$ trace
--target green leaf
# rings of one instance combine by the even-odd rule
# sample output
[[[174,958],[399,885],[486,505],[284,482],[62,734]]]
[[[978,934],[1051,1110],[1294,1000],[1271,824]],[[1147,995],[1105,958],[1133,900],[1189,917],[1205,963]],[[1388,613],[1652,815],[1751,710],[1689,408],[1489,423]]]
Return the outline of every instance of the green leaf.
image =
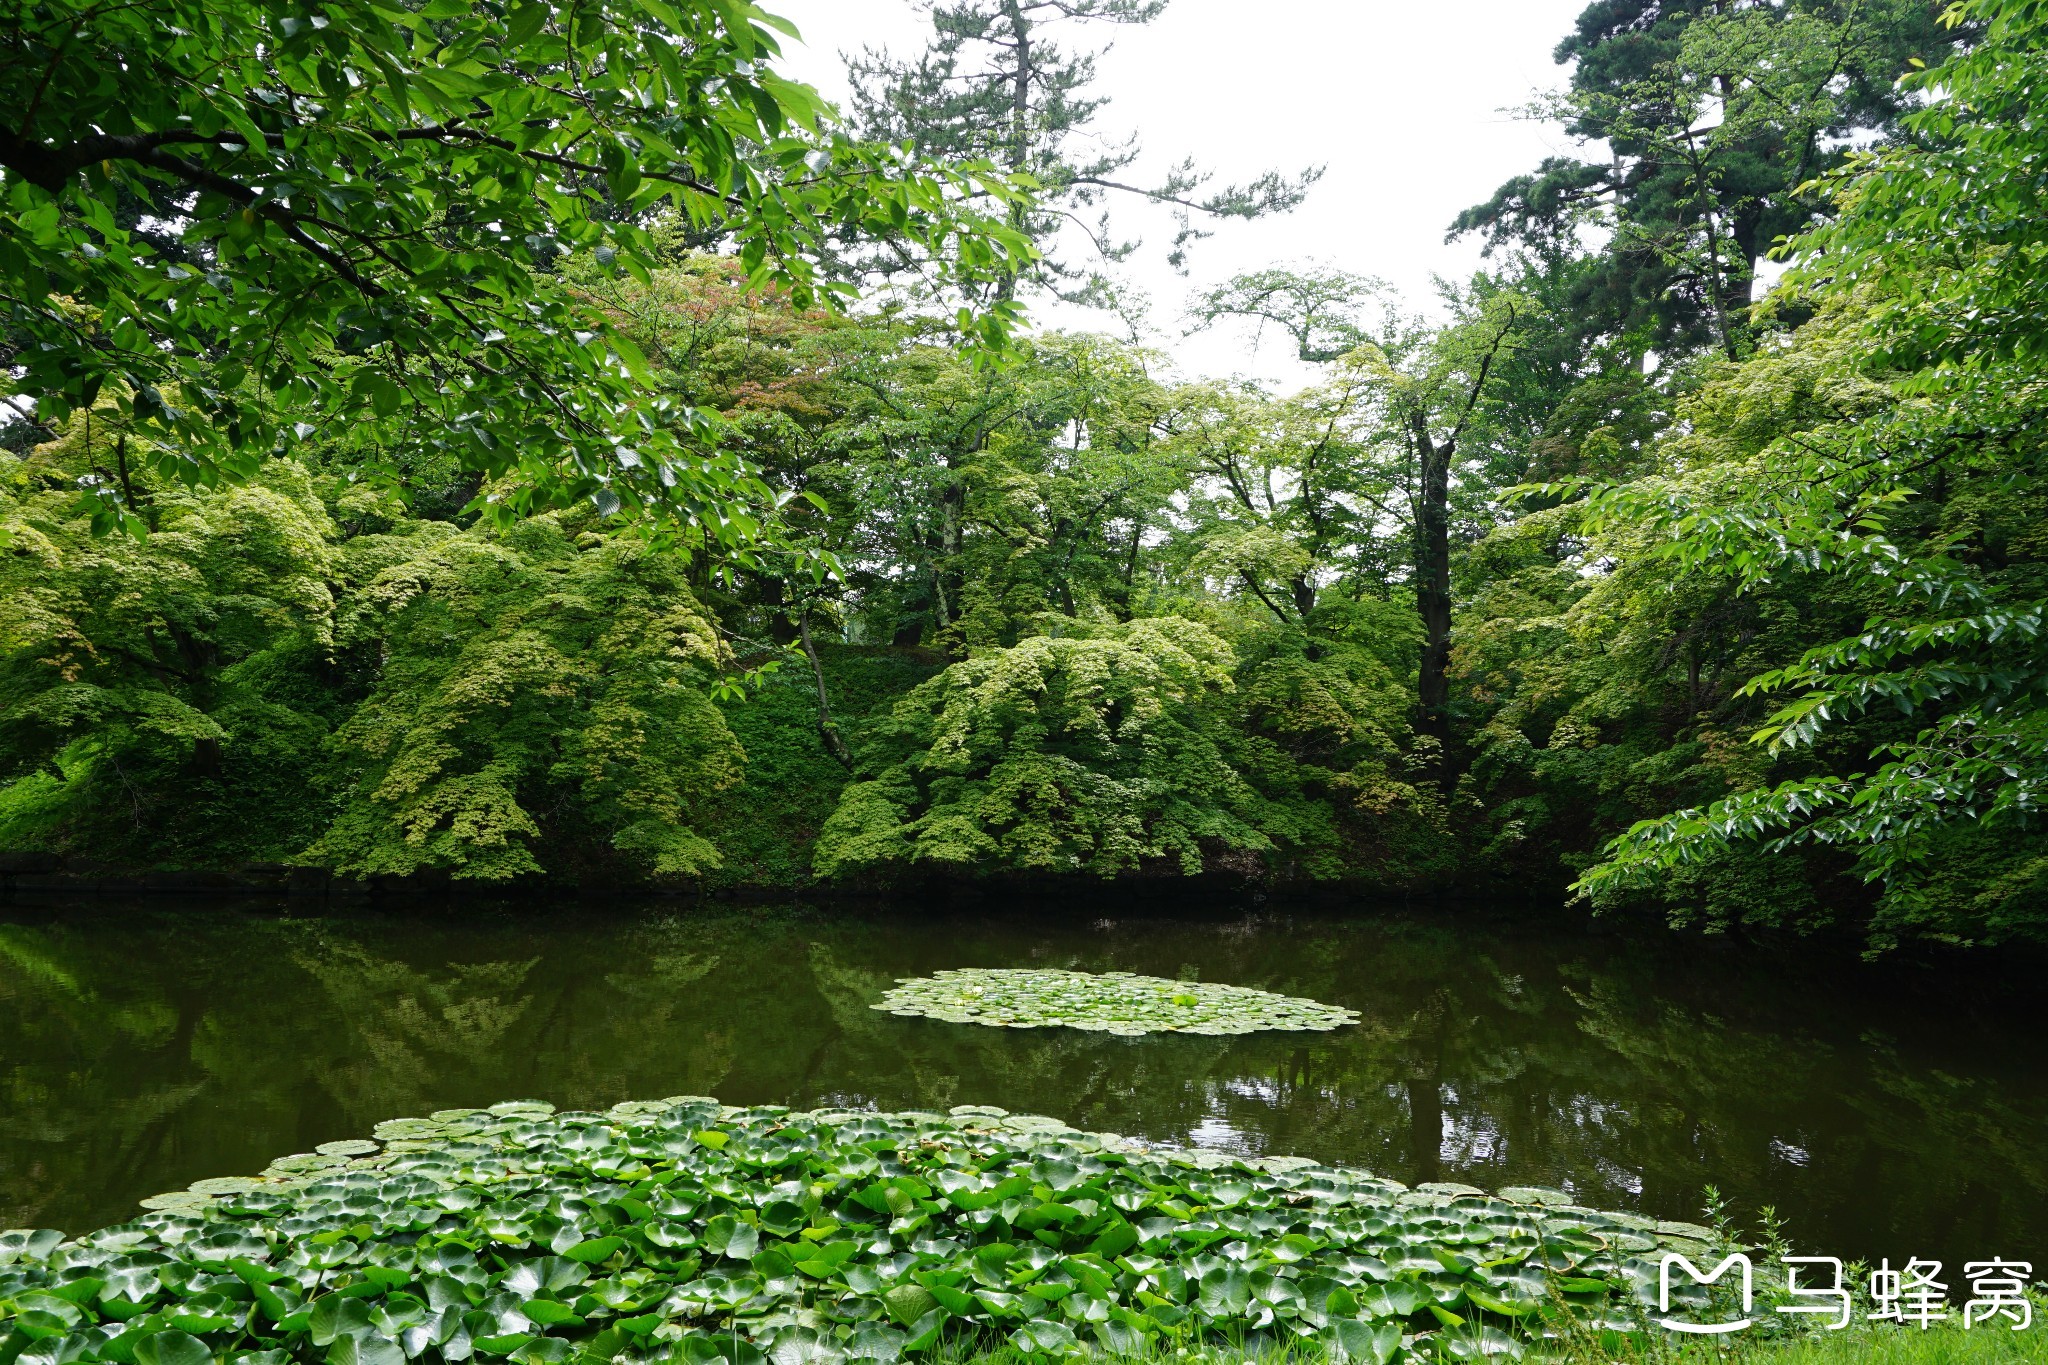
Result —
[[[1400,1347],[1402,1334],[1399,1324],[1385,1321],[1375,1323],[1349,1319],[1340,1319],[1331,1323],[1326,1339],[1333,1360],[1367,1362],[1371,1365],[1386,1365]]]
[[[563,1256],[570,1260],[583,1263],[593,1263],[609,1259],[625,1248],[626,1244],[623,1239],[614,1236],[580,1241],[563,1252]]]
[[[370,1306],[361,1298],[329,1294],[315,1301],[311,1306],[308,1327],[310,1338],[316,1346],[327,1346],[339,1337],[366,1332],[371,1328]],[[151,1361],[141,1365],[154,1365]]]
[[[138,1365],[212,1365],[214,1357],[210,1349],[199,1339],[182,1331],[171,1330],[157,1332],[143,1337],[134,1343],[133,1352]]]
[[[326,1358],[328,1365],[405,1365],[406,1357],[397,1342],[375,1335],[358,1335],[338,1337],[329,1349]]]
[[[519,47],[538,34],[549,16],[551,5],[536,2],[521,5],[511,11],[505,22],[505,42],[508,47]]]

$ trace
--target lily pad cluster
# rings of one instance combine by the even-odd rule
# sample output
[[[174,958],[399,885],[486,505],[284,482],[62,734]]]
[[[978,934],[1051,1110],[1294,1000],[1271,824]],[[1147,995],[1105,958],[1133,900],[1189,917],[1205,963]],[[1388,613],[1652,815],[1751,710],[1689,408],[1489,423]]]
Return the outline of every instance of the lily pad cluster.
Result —
[[[723,1107],[709,1098],[681,1097],[574,1114],[522,1102],[380,1125],[379,1139],[282,1159],[258,1178],[204,1181],[130,1222],[71,1240],[52,1230],[0,1234],[0,1360],[13,1365],[265,1365],[325,1361],[329,1365],[599,1365],[819,1365],[914,1358],[944,1346],[1008,1344],[1038,1359],[1232,1341],[1319,1343],[1334,1358],[1385,1363],[1519,1353],[1569,1314],[1618,1329],[1632,1324],[1660,1248],[1706,1253],[1706,1229],[1575,1207],[1552,1190],[1493,1198],[1460,1184],[1415,1187],[1293,1158],[1246,1159],[1172,1150],[981,1106],[939,1114]]]
[[[1245,987],[1165,979],[1122,972],[1092,973],[1051,969],[958,969],[938,972],[932,977],[903,979],[873,1007],[904,1016],[924,1016],[954,1022],[1017,1028],[1060,1026],[1132,1036],[1155,1032],[1226,1036],[1266,1030],[1331,1030],[1357,1022],[1357,1011]]]

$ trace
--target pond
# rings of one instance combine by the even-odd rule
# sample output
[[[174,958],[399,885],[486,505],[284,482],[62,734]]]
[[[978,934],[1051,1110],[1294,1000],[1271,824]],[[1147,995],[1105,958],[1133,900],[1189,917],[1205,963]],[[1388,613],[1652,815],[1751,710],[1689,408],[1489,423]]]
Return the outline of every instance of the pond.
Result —
[[[1351,1164],[1400,1180],[1561,1186],[1591,1206],[1697,1219],[1706,1186],[1718,1187],[1745,1221],[1773,1206],[1802,1248],[1847,1257],[2048,1260],[2048,1062],[2039,1043],[2040,997],[2022,983],[1957,982],[1832,956],[1611,929],[1566,915],[1503,917],[1446,910],[1330,915],[1252,907],[1201,915],[704,908],[353,910],[47,900],[0,908],[0,1225],[84,1230],[131,1217],[138,1199],[207,1177],[255,1173],[276,1156],[367,1133],[381,1119],[521,1097],[582,1109],[678,1094],[713,1094],[730,1103],[933,1109],[987,1103],[1159,1141]],[[1186,1037],[998,1029],[895,1016],[869,1008],[898,978],[963,965],[1119,970],[1260,987],[1359,1010],[1361,1023],[1329,1033]]]

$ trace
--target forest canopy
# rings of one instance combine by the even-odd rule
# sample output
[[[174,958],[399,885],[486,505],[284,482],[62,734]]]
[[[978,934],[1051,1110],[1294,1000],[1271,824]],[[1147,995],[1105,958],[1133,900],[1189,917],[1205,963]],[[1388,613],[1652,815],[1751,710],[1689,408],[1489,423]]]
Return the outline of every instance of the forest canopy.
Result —
[[[1280,327],[1314,378],[1297,388],[1183,375],[1165,348],[1027,321],[1035,298],[1102,298],[1099,265],[1125,249],[1099,213],[1126,192],[1187,213],[1179,253],[1214,219],[1284,212],[1312,190],[1313,168],[1212,191],[1193,166],[1155,186],[1078,151],[1098,106],[1087,34],[1142,27],[1159,5],[938,5],[926,53],[856,58],[851,122],[774,70],[780,21],[739,2],[324,7],[324,23],[245,6],[154,0],[118,11],[30,5],[0,58],[0,272],[9,421],[0,430],[0,848],[99,869],[314,867],[340,876],[797,888],[1125,881],[1531,894],[1717,928],[1752,925],[1983,945],[2047,935],[2048,511],[2041,484],[2048,376],[2048,9],[2030,0],[1594,4],[1557,51],[1571,72],[1556,112],[1583,142],[1445,227],[1489,243],[1485,268],[1425,305],[1337,267],[1251,270],[1193,301],[1199,323]],[[1030,40],[1005,89],[928,99],[972,50]],[[1095,213],[1096,266],[1058,228]]]

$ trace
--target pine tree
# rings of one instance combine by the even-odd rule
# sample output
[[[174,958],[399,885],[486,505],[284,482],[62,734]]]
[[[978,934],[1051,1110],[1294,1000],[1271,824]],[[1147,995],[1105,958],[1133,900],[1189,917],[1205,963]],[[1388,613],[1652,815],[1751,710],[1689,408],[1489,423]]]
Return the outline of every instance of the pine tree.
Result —
[[[1826,204],[1805,186],[1839,162],[1855,139],[1893,133],[1907,100],[1894,83],[1918,62],[1936,63],[1959,37],[1936,22],[1944,6],[1927,0],[1595,0],[1553,54],[1559,63],[1574,62],[1569,88],[1546,112],[1583,143],[1581,154],[1547,158],[1534,172],[1516,177],[1454,220],[1451,236],[1480,232],[1491,247],[1514,244],[1554,253],[1588,226],[1611,234],[1596,256],[1600,268],[1584,274],[1573,314],[1591,334],[1632,334],[1637,346],[1669,351],[1711,345],[1732,356],[1746,349],[1747,314],[1759,261],[1778,239],[1803,229]]]
[[[1289,210],[1299,204],[1322,170],[1312,167],[1292,177],[1270,170],[1247,183],[1211,188],[1212,174],[1184,159],[1154,184],[1122,179],[1141,154],[1136,136],[1097,143],[1092,125],[1109,99],[1091,93],[1102,48],[1070,45],[1062,35],[1091,26],[1143,26],[1162,14],[1166,0],[924,0],[934,30],[927,48],[907,61],[872,48],[850,59],[853,122],[866,138],[909,143],[933,161],[984,160],[1037,183],[1036,204],[1013,204],[1009,220],[1045,253],[1022,280],[1016,268],[1000,274],[994,292],[1011,299],[1021,283],[1047,288],[1064,298],[1101,303],[1108,298],[1099,265],[1125,260],[1140,244],[1114,235],[1105,205],[1113,193],[1169,207],[1179,223],[1168,260],[1180,268],[1190,243],[1210,233],[1197,223],[1224,218],[1250,219]],[[1055,237],[1070,222],[1089,236],[1097,264],[1065,259],[1054,250]],[[886,269],[908,261],[901,255],[862,263]]]

